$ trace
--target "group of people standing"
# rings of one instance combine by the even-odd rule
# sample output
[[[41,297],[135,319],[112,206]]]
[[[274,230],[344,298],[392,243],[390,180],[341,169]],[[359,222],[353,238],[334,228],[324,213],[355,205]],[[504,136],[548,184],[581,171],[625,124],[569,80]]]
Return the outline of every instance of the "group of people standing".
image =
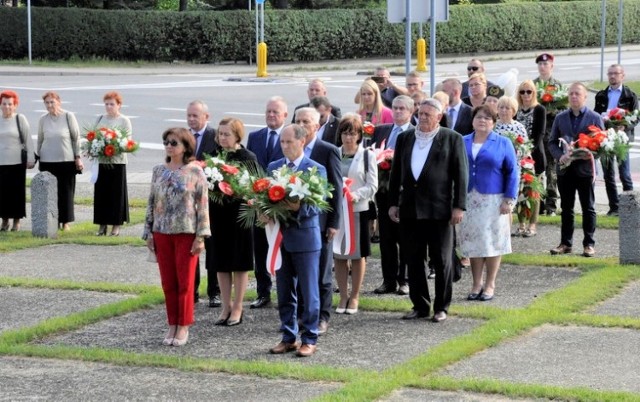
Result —
[[[26,170],[34,168],[38,162],[40,171],[50,172],[57,180],[58,208],[59,229],[66,231],[70,230],[70,223],[75,220],[74,209],[74,199],[77,174],[82,173],[84,166],[81,153],[80,141],[82,133],[74,113],[62,109],[60,95],[53,91],[47,91],[42,97],[47,112],[39,119],[37,127],[37,142],[35,148],[31,136],[31,127],[26,117],[18,113],[19,97],[16,92],[9,90],[0,92],[2,115],[0,123],[0,187],[4,189],[0,201],[0,217],[2,221],[0,231],[20,231],[20,220],[26,216]],[[94,223],[99,225],[98,235],[107,235],[107,225],[112,225],[111,236],[117,236],[121,225],[129,220],[126,174],[126,155],[113,158],[110,164],[100,163],[98,179],[95,183],[94,204]],[[92,128],[96,127],[123,128],[131,137],[131,124],[129,119],[120,113],[122,98],[118,92],[110,92],[104,95],[105,113],[99,116],[95,122],[87,123]]]

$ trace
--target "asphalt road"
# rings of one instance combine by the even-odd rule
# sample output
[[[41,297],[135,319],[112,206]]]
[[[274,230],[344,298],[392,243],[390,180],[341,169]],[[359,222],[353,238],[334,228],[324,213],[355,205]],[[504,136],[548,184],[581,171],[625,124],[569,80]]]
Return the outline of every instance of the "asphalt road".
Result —
[[[81,125],[85,127],[92,126],[98,114],[103,112],[102,96],[109,90],[118,90],[124,97],[123,113],[132,118],[135,139],[141,142],[142,148],[134,157],[129,158],[129,172],[146,172],[163,158],[160,134],[170,126],[186,126],[185,108],[193,99],[202,99],[209,105],[213,127],[224,115],[242,119],[248,132],[264,126],[264,108],[268,98],[275,95],[284,96],[291,110],[297,105],[307,101],[306,88],[308,80],[318,77],[324,79],[328,88],[329,98],[345,112],[356,111],[353,97],[364,77],[357,74],[382,63],[399,72],[404,72],[403,59],[389,60],[364,60],[307,65],[280,67],[268,80],[255,81],[255,69],[246,66],[172,67],[121,72],[117,69],[78,70],[74,72],[62,71],[58,74],[30,72],[21,74],[16,71],[0,75],[0,88],[16,90],[21,95],[19,112],[25,114],[31,123],[33,136],[39,118],[45,111],[41,96],[46,90],[56,90],[62,96],[63,108],[75,112]],[[600,53],[568,53],[561,55],[557,54],[554,75],[563,82],[599,80],[600,75]],[[492,80],[511,68],[519,69],[518,81],[537,76],[533,51],[528,53],[484,55],[488,78]],[[451,76],[466,79],[466,64],[470,56],[440,58],[436,70],[436,82]],[[633,47],[623,53],[623,63],[626,68],[628,81],[640,79],[640,48]],[[617,53],[606,53],[605,67],[617,60]],[[404,77],[398,75],[391,78],[398,83],[404,83]],[[429,73],[425,73],[425,90],[429,90]]]

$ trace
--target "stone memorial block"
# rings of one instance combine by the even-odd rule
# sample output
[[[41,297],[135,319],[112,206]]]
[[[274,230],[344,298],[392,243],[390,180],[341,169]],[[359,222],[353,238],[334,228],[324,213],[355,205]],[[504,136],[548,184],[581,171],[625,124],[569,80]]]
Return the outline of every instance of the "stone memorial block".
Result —
[[[39,237],[56,238],[58,229],[58,207],[57,180],[55,176],[48,172],[40,172],[33,177],[31,184],[31,208],[32,230],[32,236]]]
[[[619,252],[621,264],[640,264],[640,192],[634,191],[626,191],[621,194],[619,200]]]

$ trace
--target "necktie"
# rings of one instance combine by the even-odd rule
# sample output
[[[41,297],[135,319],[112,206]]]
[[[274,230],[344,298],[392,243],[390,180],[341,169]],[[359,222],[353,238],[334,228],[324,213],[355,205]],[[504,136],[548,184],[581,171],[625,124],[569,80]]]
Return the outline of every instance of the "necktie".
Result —
[[[450,123],[450,127],[448,127],[453,129],[454,125],[455,127],[456,119],[456,112],[455,108],[451,107],[448,112],[449,116]]]
[[[201,134],[200,134],[198,132],[194,133],[194,134],[196,145],[196,156],[198,152],[197,152],[199,148],[198,140]]]
[[[398,135],[401,130],[401,126],[395,126],[391,133],[389,137],[389,140],[386,147],[388,149],[395,149],[396,142],[397,138]]]
[[[273,152],[275,147],[275,141],[277,137],[277,135],[276,131],[272,130],[269,133],[267,148],[267,159],[269,162],[272,161]]]
[[[291,171],[295,171],[296,170],[296,166],[294,162],[289,162],[287,165],[287,166]]]

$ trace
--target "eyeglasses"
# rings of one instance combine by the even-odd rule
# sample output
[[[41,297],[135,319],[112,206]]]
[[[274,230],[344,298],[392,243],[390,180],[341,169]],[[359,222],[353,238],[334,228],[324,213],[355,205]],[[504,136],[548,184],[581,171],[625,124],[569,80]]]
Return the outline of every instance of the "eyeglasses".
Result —
[[[619,72],[608,72],[607,75],[609,76],[613,76],[620,75],[623,73]]]
[[[477,114],[474,118],[474,119],[483,120],[493,120],[493,118],[489,116]]]
[[[525,94],[529,95],[533,94],[533,91],[531,90],[520,90],[519,93],[520,95],[524,95]]]
[[[480,67],[474,66],[468,66],[467,69],[469,71],[478,71]]]
[[[344,131],[340,134],[344,136],[352,136],[357,137],[359,134],[357,132],[351,131]]]
[[[172,147],[176,147],[179,143],[178,141],[174,140],[168,141],[170,140],[165,140],[164,142],[163,140],[163,145],[166,146],[171,145]]]

